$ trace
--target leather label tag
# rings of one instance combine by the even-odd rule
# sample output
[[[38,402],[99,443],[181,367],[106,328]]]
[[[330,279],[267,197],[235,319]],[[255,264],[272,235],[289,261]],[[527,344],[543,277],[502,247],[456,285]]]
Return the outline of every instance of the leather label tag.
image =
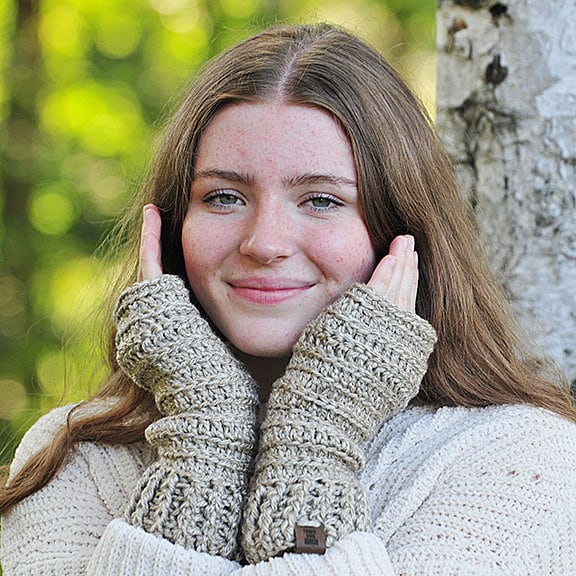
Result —
[[[296,553],[317,554],[324,554],[326,550],[326,540],[324,530],[322,526],[297,526],[295,528],[295,534],[296,542],[295,551]]]

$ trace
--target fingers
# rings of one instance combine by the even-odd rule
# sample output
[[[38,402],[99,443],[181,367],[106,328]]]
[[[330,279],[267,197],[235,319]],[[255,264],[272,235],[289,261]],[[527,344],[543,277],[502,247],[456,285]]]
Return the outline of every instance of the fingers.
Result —
[[[159,210],[155,205],[149,204],[144,207],[143,212],[143,218],[140,247],[139,267],[138,274],[138,281],[152,279],[162,275],[161,250],[160,237],[161,239],[161,219]]]
[[[368,285],[380,292],[392,303],[410,312],[415,312],[419,273],[418,272],[418,256],[414,248],[414,240],[412,236],[406,235],[396,237],[390,245],[389,254],[385,256],[377,266],[370,280]]]

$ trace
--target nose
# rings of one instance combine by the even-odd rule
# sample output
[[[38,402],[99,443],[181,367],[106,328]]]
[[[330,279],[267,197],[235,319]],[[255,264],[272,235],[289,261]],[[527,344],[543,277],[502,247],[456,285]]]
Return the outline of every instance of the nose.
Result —
[[[240,246],[240,253],[253,259],[262,264],[270,264],[276,261],[284,259],[294,254],[297,235],[294,225],[290,222],[290,218],[284,213],[286,207],[281,205],[259,205],[253,212],[246,223]]]

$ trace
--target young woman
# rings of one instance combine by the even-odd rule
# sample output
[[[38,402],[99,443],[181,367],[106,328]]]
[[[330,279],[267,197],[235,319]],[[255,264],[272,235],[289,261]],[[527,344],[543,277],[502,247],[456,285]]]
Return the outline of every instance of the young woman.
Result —
[[[40,420],[22,441],[1,497],[4,574],[263,575],[575,574],[576,568],[576,412],[562,381],[544,376],[511,327],[503,298],[486,266],[468,211],[458,195],[450,166],[417,101],[381,56],[357,39],[328,25],[272,28],[242,42],[211,62],[192,84],[165,133],[137,210],[145,206],[139,253],[114,309],[110,380],[97,396],[77,406],[57,409]]]

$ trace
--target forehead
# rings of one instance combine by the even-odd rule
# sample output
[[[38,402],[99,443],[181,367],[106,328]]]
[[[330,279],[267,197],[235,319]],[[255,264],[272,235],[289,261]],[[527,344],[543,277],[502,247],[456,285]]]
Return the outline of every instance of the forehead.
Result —
[[[245,103],[229,105],[217,113],[204,132],[200,140],[196,158],[196,169],[231,168],[249,171],[267,168],[281,171],[328,172],[355,179],[355,166],[351,146],[345,133],[329,113],[313,107],[274,102],[259,104]]]

